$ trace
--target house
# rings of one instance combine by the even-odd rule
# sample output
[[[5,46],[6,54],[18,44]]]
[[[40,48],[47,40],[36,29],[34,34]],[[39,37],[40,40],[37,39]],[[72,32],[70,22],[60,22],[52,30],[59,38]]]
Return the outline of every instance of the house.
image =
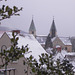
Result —
[[[57,46],[60,46],[61,50],[66,50],[68,52],[72,52],[72,45],[69,37],[54,37],[52,40],[53,44],[53,48],[57,48]]]
[[[41,55],[41,53],[46,53],[46,52],[43,48],[38,42],[32,34],[24,33],[25,32],[21,33],[23,32],[20,33],[16,36],[19,37],[18,43],[18,47],[22,47],[23,46],[21,45],[26,46],[28,43],[29,51],[32,51],[24,56],[26,57],[21,58],[17,61],[10,62],[7,67],[7,71],[8,75],[25,75],[25,70],[29,70],[28,71],[28,75],[34,75],[36,74],[31,74],[31,70],[29,66],[29,69],[28,67],[26,64],[24,67],[23,62],[24,59],[25,61],[25,58],[31,56],[29,55],[33,55],[33,56],[38,62],[39,58],[39,55]],[[2,44],[0,44],[2,48],[2,50],[7,47],[7,48],[11,46],[11,44],[12,44],[10,40],[12,37],[12,33],[10,32],[3,32],[5,33],[1,34],[1,38],[0,39]],[[5,68],[1,68],[0,70],[1,74],[4,70],[5,72]],[[1,63],[1,58],[0,60],[0,65]],[[3,40],[5,41],[2,41]],[[8,41],[8,42],[7,43],[7,41]],[[2,46],[3,46],[4,47],[2,47]],[[27,75],[27,74],[26,73],[26,75]],[[27,68],[28,68],[28,69],[27,69]]]

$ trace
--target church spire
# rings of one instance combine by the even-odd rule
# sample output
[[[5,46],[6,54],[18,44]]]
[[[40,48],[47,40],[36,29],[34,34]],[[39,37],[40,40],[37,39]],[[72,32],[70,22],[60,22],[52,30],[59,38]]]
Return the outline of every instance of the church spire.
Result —
[[[36,30],[33,19],[33,15],[32,18],[32,19],[29,30],[29,33],[34,35],[35,37],[36,35]]]
[[[50,34],[52,38],[56,36],[56,32],[57,32],[54,20],[54,16],[53,19],[53,20],[50,31]]]

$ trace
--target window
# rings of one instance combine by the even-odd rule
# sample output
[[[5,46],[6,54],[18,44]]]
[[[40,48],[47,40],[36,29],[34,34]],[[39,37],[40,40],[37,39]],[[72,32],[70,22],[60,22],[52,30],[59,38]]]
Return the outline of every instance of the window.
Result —
[[[34,34],[34,31],[32,31],[32,34]]]
[[[67,50],[67,47],[65,47],[65,50]]]

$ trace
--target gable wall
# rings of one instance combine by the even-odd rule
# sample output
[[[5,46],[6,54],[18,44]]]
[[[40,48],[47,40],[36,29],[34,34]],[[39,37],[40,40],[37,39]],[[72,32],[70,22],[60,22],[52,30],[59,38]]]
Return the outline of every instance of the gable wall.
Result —
[[[55,49],[56,45],[57,45],[61,46],[62,50],[63,48],[64,50],[65,46],[62,42],[57,36],[56,38],[53,42],[53,46]]]
[[[0,51],[2,47],[4,44],[7,48],[11,46],[11,41],[7,34],[5,32],[0,39]]]
[[[55,49],[56,45],[62,46],[60,47],[63,49],[65,49],[67,46],[67,51],[70,52],[72,52],[72,45],[64,45],[63,42],[58,38],[60,37],[56,37],[56,38],[53,42],[53,46]]]

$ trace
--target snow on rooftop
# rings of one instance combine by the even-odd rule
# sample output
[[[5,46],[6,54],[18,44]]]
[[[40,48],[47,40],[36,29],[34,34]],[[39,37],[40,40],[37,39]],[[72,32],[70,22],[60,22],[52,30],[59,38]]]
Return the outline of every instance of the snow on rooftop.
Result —
[[[60,40],[64,43],[62,44],[68,45],[72,45],[70,40],[69,37],[58,37]],[[52,39],[52,43],[53,42],[57,37],[55,37]]]
[[[46,53],[46,52],[40,44],[35,38],[33,35],[29,34],[29,35],[24,36],[26,37],[21,36],[17,36],[19,37],[18,45],[20,48],[23,44],[25,47],[28,43],[29,51],[32,51],[30,53],[26,54],[26,57],[29,57],[30,55],[34,56],[34,58],[38,60],[39,59],[39,55],[41,55],[41,53]]]
[[[4,32],[1,32],[0,30],[0,38],[1,38]]]
[[[0,39],[5,32],[9,37],[13,35],[12,34],[10,31],[0,31]]]
[[[70,40],[69,37],[59,37],[60,40],[66,45],[72,45]]]
[[[28,43],[29,51],[30,51],[32,52],[26,55],[27,56],[29,57],[30,55],[34,56],[34,58],[38,60],[39,59],[39,55],[43,54],[41,53],[46,53],[46,52],[42,46],[40,44],[35,38],[32,34],[22,33],[24,34],[20,34],[16,37],[19,37],[18,44],[19,47],[26,46]],[[12,32],[6,32],[7,35],[11,38],[12,38]],[[0,36],[2,36],[4,32],[2,32],[1,34],[0,32]]]
[[[45,44],[47,36],[36,36],[37,41],[41,44]]]

